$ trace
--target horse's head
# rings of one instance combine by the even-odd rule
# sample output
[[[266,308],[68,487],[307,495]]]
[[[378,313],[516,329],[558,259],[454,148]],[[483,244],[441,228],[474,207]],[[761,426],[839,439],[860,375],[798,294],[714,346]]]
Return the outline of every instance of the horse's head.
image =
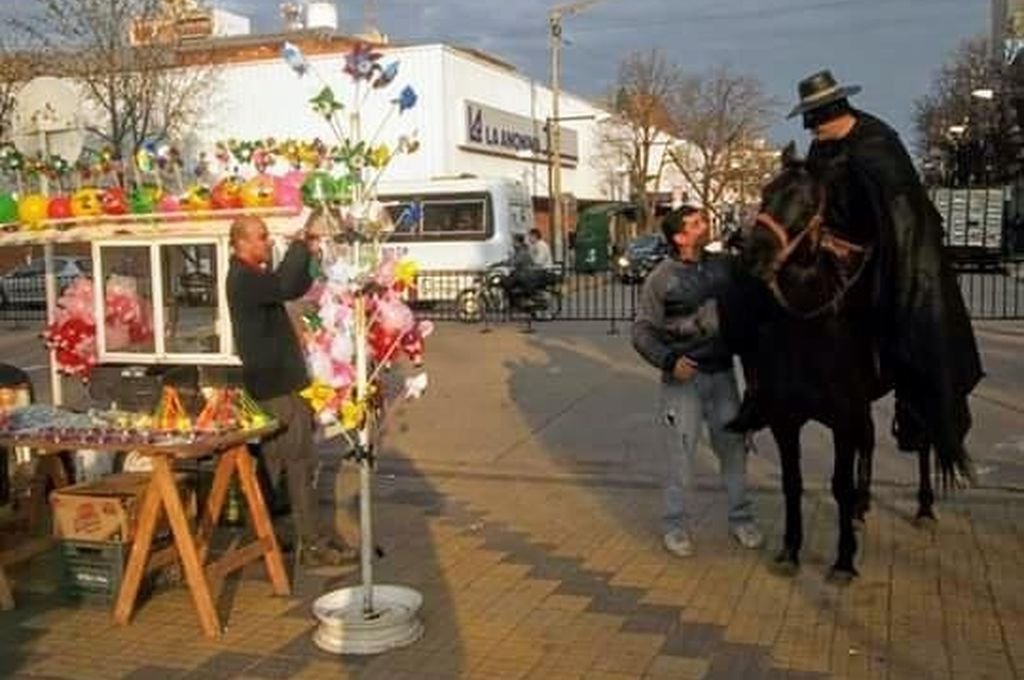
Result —
[[[762,199],[758,215],[754,222],[744,228],[742,241],[743,261],[748,271],[760,278],[770,279],[786,259],[807,236],[821,225],[823,205],[823,188],[809,171],[804,160],[798,157],[794,143],[790,143],[782,153],[782,166],[780,172],[762,189]]]

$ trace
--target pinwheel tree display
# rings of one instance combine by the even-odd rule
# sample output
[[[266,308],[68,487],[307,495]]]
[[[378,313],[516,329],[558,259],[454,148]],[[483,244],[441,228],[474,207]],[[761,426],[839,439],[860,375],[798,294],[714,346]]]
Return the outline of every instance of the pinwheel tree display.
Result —
[[[312,384],[304,393],[320,423],[341,433],[360,465],[361,587],[338,590],[319,598],[313,610],[322,623],[314,638],[321,648],[341,653],[373,653],[414,642],[423,632],[416,614],[421,598],[414,590],[373,584],[374,543],[372,527],[371,476],[380,428],[393,399],[418,397],[426,386],[426,374],[420,370],[397,391],[385,379],[393,362],[403,355],[418,368],[422,360],[424,338],[432,332],[431,324],[417,320],[402,297],[416,283],[416,264],[383,253],[382,246],[394,228],[387,211],[376,199],[377,186],[395,158],[417,151],[416,133],[399,135],[390,145],[381,139],[390,121],[416,107],[418,96],[411,86],[397,87],[399,62],[384,63],[384,56],[367,45],[358,44],[347,54],[343,71],[345,86],[337,89],[307,61],[297,47],[286,42],[281,55],[298,77],[320,80],[309,103],[314,114],[322,118],[335,138],[335,145],[313,144],[321,162],[305,178],[300,190],[304,204],[317,212],[328,227],[328,238],[323,240],[314,287],[307,296],[312,308],[303,315],[303,338]],[[387,96],[387,111],[366,136],[361,113],[369,98]]]

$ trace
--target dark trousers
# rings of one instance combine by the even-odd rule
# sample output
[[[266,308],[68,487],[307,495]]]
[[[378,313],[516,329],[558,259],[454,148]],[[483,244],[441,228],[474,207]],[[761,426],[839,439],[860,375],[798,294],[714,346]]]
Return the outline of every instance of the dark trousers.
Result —
[[[293,394],[259,401],[259,405],[279,422],[283,428],[274,435],[261,443],[261,452],[270,485],[274,489],[278,488],[282,470],[286,472],[291,509],[297,537],[305,543],[313,541],[318,535],[317,496],[315,485],[315,476],[317,462],[313,444],[313,414],[307,402],[298,395]]]

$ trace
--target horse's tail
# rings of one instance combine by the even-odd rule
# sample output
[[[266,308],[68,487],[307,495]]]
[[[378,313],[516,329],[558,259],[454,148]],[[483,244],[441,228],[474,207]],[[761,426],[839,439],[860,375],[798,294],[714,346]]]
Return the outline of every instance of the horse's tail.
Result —
[[[963,436],[969,428],[969,414],[967,418],[966,427],[943,431],[930,427],[920,413],[909,401],[897,397],[891,431],[897,442],[898,448],[903,451],[923,451],[934,450],[941,488],[948,490],[973,485],[975,478],[973,462],[963,443]]]
[[[961,442],[954,445],[935,445],[934,450],[941,482],[941,487],[944,491],[948,491],[974,485],[976,480],[973,462],[969,454]]]

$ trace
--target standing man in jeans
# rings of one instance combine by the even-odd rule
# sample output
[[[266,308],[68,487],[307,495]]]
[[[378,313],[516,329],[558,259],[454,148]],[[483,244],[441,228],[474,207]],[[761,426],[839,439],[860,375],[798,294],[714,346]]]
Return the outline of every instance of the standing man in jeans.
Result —
[[[300,393],[310,382],[302,352],[284,303],[301,297],[313,285],[309,270],[311,255],[310,245],[319,237],[310,227],[316,220],[315,213],[307,227],[295,237],[276,271],[270,267],[271,243],[266,225],[260,218],[248,216],[237,219],[231,226],[230,237],[232,252],[227,278],[227,295],[236,348],[242,363],[243,386],[283,428],[262,443],[261,449],[271,485],[277,488],[281,473],[285,468],[301,564],[310,567],[339,564],[351,557],[351,551],[319,533],[315,476],[317,462],[313,442],[313,413]]]
[[[725,293],[732,282],[732,264],[728,258],[707,254],[704,249],[709,241],[710,227],[702,211],[688,205],[672,211],[662,222],[662,231],[673,255],[660,262],[645,281],[633,330],[633,345],[639,354],[662,373],[660,418],[666,446],[664,545],[668,551],[683,558],[694,554],[692,530],[694,464],[703,424],[707,424],[712,449],[718,458],[729,505],[728,517],[731,535],[743,548],[758,549],[763,543],[763,536],[755,524],[746,488],[747,447],[743,435],[727,431],[723,426],[735,417],[740,406],[732,356],[719,336],[716,297]]]

